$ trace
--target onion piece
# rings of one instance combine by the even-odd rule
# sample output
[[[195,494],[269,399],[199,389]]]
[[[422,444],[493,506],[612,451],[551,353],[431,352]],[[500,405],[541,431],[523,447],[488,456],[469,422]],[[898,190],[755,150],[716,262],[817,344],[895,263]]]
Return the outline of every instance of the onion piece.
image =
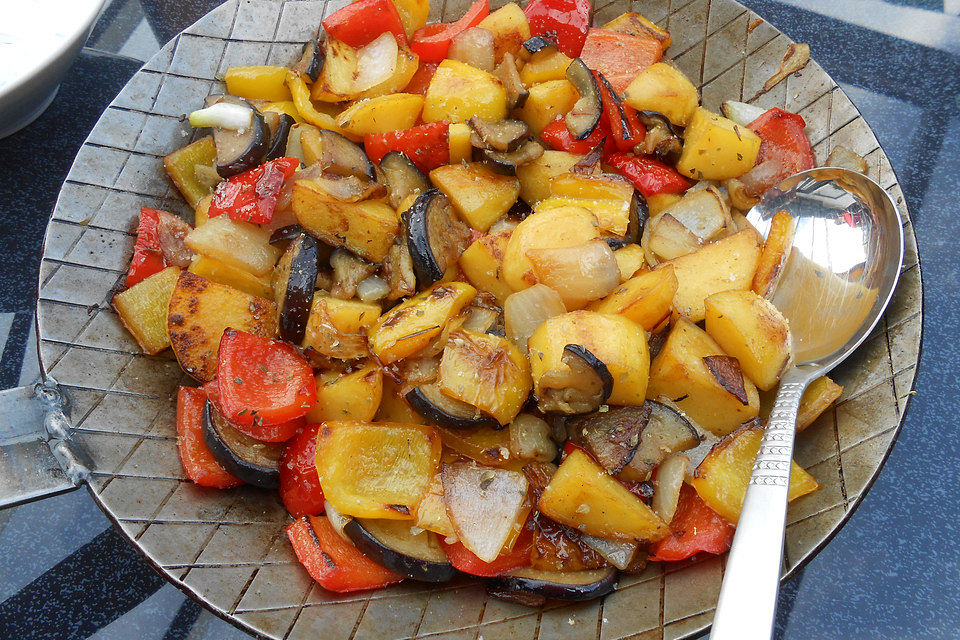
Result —
[[[746,196],[759,197],[768,189],[777,184],[788,176],[784,171],[783,165],[779,160],[771,158],[756,165],[738,178],[744,186]]]
[[[580,540],[586,545],[598,553],[612,565],[621,570],[627,569],[633,560],[638,550],[638,544],[633,542],[607,539],[580,533]]]
[[[549,462],[555,459],[558,452],[557,446],[551,439],[551,428],[547,422],[531,414],[521,412],[509,426],[510,443],[509,447],[511,454],[522,459],[540,462]]]
[[[654,493],[651,503],[651,508],[665,523],[671,523],[677,508],[680,491],[689,466],[689,458],[683,455],[672,455],[662,462],[657,471],[654,483]]]
[[[534,273],[540,282],[555,290],[559,294],[567,309],[576,309],[585,306],[589,302],[603,297],[612,292],[620,283],[620,272],[613,252],[604,240],[594,240],[584,245],[576,247],[541,249],[529,249],[526,254],[532,264]]]
[[[250,127],[254,114],[252,109],[248,106],[227,102],[218,102],[208,107],[191,112],[189,116],[189,124],[194,127],[213,127],[238,131]]]
[[[390,291],[390,285],[380,277],[373,275],[366,278],[357,284],[356,293],[362,302],[371,302],[380,300],[388,295]]]
[[[735,101],[724,101],[721,105],[721,111],[724,116],[738,125],[746,127],[764,113],[764,109],[748,103]]]
[[[386,32],[360,49],[357,53],[357,68],[354,79],[353,91],[359,93],[371,88],[383,82],[394,74],[396,67],[399,50],[394,34]]]
[[[522,473],[505,469],[499,469],[468,463],[445,464],[441,474],[444,501],[447,513],[461,543],[483,561],[490,562],[496,559],[504,545],[512,533],[527,502],[528,481]]]
[[[505,299],[504,303],[505,331],[507,336],[522,352],[526,353],[528,339],[545,320],[560,315],[567,312],[562,299],[558,293],[544,284],[538,284],[523,290],[512,294]]]
[[[349,540],[343,530],[346,525],[352,518],[341,513],[334,508],[329,501],[324,500],[324,513],[328,519],[329,522],[336,532],[345,540]]]
[[[472,306],[469,310],[462,328],[480,333],[486,333],[497,324],[499,317],[499,312],[492,308],[476,306]]]
[[[726,229],[729,212],[725,201],[715,186],[708,186],[684,195],[680,200],[665,210],[665,214],[672,216],[702,241],[717,240]]]
[[[494,72],[495,54],[494,47],[495,41],[493,33],[485,28],[473,27],[462,32],[453,38],[450,44],[447,57],[467,64],[487,72]]]

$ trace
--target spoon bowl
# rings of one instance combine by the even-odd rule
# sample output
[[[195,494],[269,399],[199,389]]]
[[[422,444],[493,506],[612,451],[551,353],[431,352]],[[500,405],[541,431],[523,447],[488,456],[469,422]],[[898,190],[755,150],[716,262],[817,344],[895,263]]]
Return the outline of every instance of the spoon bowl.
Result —
[[[793,361],[781,378],[779,390],[756,457],[728,560],[711,633],[711,640],[768,640],[772,635],[783,548],[784,527],[797,413],[801,397],[808,384],[843,361],[865,340],[882,317],[897,284],[903,258],[903,224],[893,199],[878,184],[860,173],[840,168],[816,168],[796,174],[767,191],[761,201],[748,212],[747,218],[765,237],[769,234],[773,217],[779,211],[789,212],[795,226],[791,247],[769,298],[788,320],[792,339]]]

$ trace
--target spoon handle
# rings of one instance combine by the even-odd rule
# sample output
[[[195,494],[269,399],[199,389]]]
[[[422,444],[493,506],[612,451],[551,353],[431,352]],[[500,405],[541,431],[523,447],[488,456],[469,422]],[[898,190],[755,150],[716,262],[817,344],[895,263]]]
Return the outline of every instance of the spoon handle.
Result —
[[[786,509],[796,422],[800,399],[809,380],[792,368],[782,382],[758,451],[727,563],[710,638],[714,640],[769,640],[772,636],[782,558]]]

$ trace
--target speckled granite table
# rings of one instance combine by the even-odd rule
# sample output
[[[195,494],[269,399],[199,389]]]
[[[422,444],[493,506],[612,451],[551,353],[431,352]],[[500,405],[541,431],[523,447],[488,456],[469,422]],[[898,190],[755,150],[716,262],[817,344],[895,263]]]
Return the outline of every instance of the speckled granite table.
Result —
[[[919,241],[926,288],[925,342],[916,396],[898,442],[878,481],[846,527],[780,594],[778,638],[955,638],[960,636],[960,503],[951,491],[960,481],[957,462],[960,425],[960,353],[949,331],[960,329],[960,222],[955,205],[960,179],[955,163],[960,150],[960,3],[956,0],[856,0],[743,0],[797,41],[809,42],[815,57],[844,88],[874,129],[892,161],[906,195]],[[149,568],[109,525],[85,490],[0,512],[0,638],[234,639],[248,636],[202,610]],[[29,382],[37,374],[32,319],[41,236],[59,187],[80,144],[102,110],[133,73],[162,44],[218,3],[214,0],[112,0],[50,109],[30,127],[0,142],[0,240],[4,249],[0,274],[0,385],[8,387]]]

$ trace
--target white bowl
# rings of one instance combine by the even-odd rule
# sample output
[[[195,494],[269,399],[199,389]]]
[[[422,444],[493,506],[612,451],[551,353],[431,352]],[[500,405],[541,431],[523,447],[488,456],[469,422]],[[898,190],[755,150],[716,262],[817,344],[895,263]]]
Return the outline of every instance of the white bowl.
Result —
[[[7,3],[0,26],[0,138],[6,137],[29,124],[41,114],[54,99],[59,85],[84,43],[105,0],[21,0]]]

